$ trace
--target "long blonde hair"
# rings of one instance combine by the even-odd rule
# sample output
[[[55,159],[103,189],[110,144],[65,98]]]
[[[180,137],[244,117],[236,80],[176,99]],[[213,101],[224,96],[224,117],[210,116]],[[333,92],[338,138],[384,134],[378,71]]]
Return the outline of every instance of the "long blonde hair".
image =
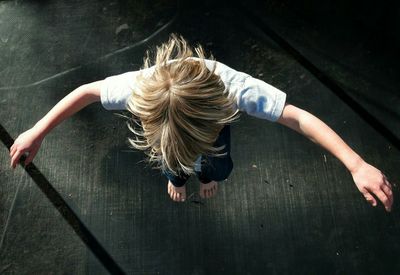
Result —
[[[204,51],[200,45],[194,48],[196,55],[183,37],[172,34],[167,42],[156,48],[154,63],[154,72],[150,75],[140,75],[137,79],[137,89],[133,91],[128,101],[128,109],[133,115],[128,127],[135,134],[135,138],[128,138],[132,147],[141,150],[147,150],[148,162],[156,164],[156,168],[168,170],[176,176],[182,172],[188,175],[194,174],[193,166],[198,155],[224,156],[218,152],[225,147],[212,147],[225,123],[229,124],[237,120],[240,114],[235,105],[234,99],[229,95],[220,77],[215,74],[215,64],[211,71],[206,67]],[[143,69],[152,67],[150,52],[146,51]]]

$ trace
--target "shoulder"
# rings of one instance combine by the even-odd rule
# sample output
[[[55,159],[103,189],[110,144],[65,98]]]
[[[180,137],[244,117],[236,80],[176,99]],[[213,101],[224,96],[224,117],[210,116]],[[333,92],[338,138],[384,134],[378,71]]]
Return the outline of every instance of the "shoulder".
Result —
[[[211,70],[215,69],[214,73],[220,76],[222,81],[229,86],[233,84],[244,83],[245,79],[249,77],[250,75],[241,71],[236,70],[222,62],[214,60],[206,59],[205,58],[205,62],[208,69]]]
[[[142,73],[146,74],[150,73],[148,69],[132,71],[110,76],[106,78],[101,82],[100,93],[101,102],[104,108],[108,110],[125,110],[127,101],[132,92],[137,88],[137,79]]]

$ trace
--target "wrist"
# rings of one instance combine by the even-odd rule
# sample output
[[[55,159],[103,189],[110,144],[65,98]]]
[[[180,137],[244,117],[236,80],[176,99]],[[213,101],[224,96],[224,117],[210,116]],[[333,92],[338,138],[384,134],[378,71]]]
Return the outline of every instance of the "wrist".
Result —
[[[358,170],[365,162],[359,155],[357,155],[353,157],[353,158],[349,163],[347,167],[350,172],[353,173],[357,172]]]
[[[48,125],[44,122],[40,120],[30,129],[37,135],[38,138],[43,139],[46,135],[48,131]]]

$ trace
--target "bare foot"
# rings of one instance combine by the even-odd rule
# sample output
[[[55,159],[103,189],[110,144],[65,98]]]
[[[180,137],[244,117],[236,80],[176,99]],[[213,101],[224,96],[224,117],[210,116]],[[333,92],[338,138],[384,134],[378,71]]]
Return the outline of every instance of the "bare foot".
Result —
[[[210,198],[217,194],[218,187],[218,183],[215,181],[211,181],[211,182],[206,184],[202,183],[200,183],[200,189],[199,193],[202,199],[203,198]]]
[[[169,180],[168,185],[168,194],[170,195],[171,199],[177,202],[182,202],[186,200],[186,185],[185,185],[181,187],[175,187]]]

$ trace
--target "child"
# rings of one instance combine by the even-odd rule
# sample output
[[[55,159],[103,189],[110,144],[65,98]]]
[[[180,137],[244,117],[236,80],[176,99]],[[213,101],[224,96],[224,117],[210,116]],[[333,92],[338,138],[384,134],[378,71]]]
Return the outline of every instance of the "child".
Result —
[[[209,198],[216,194],[219,181],[226,179],[232,170],[233,164],[230,155],[230,124],[238,119],[240,110],[253,116],[282,124],[304,135],[330,152],[342,162],[350,172],[357,187],[367,201],[376,206],[377,202],[373,194],[383,203],[387,211],[391,210],[393,199],[391,185],[381,171],[367,163],[348,146],[337,134],[318,118],[307,112],[286,102],[286,94],[268,84],[245,73],[236,71],[223,64],[210,59],[205,59],[203,49],[199,46],[195,48],[196,56],[183,38],[172,35],[168,41],[157,48],[155,65],[151,66],[148,51],[143,69],[109,77],[103,80],[83,85],[72,92],[64,98],[45,116],[33,127],[20,135],[10,149],[11,165],[14,169],[22,154],[27,153],[25,165],[33,160],[46,134],[65,119],[89,104],[100,101],[107,110],[128,110],[133,114],[129,128],[136,136],[129,140],[134,148],[146,151],[149,162],[155,164],[168,179],[167,192],[174,201],[184,201],[186,197],[185,183],[190,175],[196,174],[200,181],[200,197]]]

